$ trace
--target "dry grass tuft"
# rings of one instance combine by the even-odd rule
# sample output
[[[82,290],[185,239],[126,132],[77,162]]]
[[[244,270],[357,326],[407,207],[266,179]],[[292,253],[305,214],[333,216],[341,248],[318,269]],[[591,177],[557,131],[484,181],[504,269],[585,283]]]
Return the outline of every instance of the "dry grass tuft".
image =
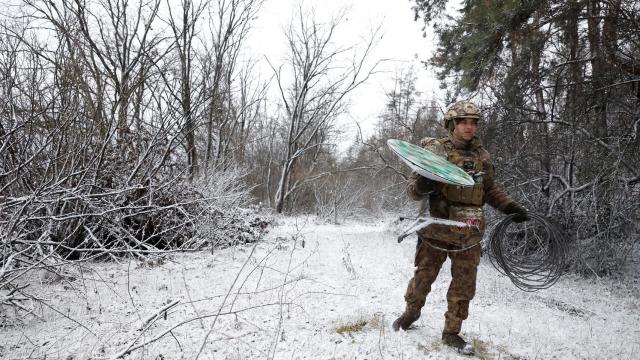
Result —
[[[472,338],[472,343],[475,353],[475,357],[477,357],[483,360],[493,360],[494,358],[490,352],[489,353],[488,347],[486,343],[476,338]]]
[[[343,335],[346,334],[344,333],[349,334],[362,331],[364,328],[368,323],[366,320],[362,319],[357,321],[353,323],[349,323],[344,325],[338,326],[336,329],[336,333]]]

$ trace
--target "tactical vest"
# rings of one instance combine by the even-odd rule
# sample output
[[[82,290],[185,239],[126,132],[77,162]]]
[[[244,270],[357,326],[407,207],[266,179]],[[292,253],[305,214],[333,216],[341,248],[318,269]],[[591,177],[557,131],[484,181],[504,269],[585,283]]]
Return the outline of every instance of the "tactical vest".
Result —
[[[479,206],[483,205],[484,189],[483,174],[488,173],[491,169],[486,169],[478,151],[468,150],[456,149],[451,141],[447,138],[436,139],[434,138],[426,138],[421,141],[421,145],[427,149],[437,154],[447,158],[448,161],[456,165],[473,177],[475,184],[473,187],[464,187],[455,185],[443,184],[440,190],[441,195],[446,201],[454,204]]]
[[[479,230],[434,224],[430,225],[421,232],[423,236],[463,247],[480,242],[485,228],[485,220],[482,208],[484,195],[484,189],[483,174],[491,169],[486,169],[478,151],[457,149],[448,138],[443,139],[424,139],[422,145],[434,152],[447,157],[448,161],[456,165],[472,176],[475,182],[474,186],[468,187],[446,184],[441,184],[431,201],[430,208],[432,216],[447,218],[451,220],[466,222],[477,226]]]
[[[477,153],[469,150],[451,149],[447,149],[447,160],[461,168],[473,178],[475,182],[474,186],[465,187],[461,186],[447,184],[442,187],[442,194],[446,200],[452,203],[460,204],[481,206],[483,204],[484,186],[482,176],[484,172],[482,161]]]

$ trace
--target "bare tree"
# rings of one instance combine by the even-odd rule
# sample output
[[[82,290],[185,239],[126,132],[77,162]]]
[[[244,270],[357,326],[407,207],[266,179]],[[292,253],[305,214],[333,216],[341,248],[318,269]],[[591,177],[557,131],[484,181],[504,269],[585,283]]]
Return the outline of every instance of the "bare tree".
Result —
[[[182,116],[184,120],[184,134],[186,142],[186,148],[188,163],[189,180],[193,181],[194,176],[198,175],[198,155],[195,140],[196,125],[193,116],[193,68],[192,64],[194,53],[193,43],[197,30],[196,26],[204,11],[207,5],[203,2],[197,4],[190,0],[181,0],[180,15],[176,20],[173,8],[167,0],[169,12],[169,18],[168,22],[172,32],[174,45],[178,55],[180,71],[179,80],[180,85],[179,95],[175,95],[180,105]]]
[[[205,112],[206,123],[204,169],[208,170],[211,165],[215,166],[225,160],[229,142],[234,133],[238,118],[231,109],[233,80],[237,70],[236,66],[252,21],[256,16],[264,0],[218,0],[210,5],[209,27],[209,38],[205,45],[205,54],[203,59],[204,83],[206,87],[208,103]]]
[[[284,152],[281,162],[279,179],[275,199],[275,206],[278,213],[282,212],[286,201],[300,186],[309,180],[308,176],[313,168],[298,170],[294,179],[294,169],[306,153],[316,158],[320,150],[328,144],[330,130],[336,117],[345,111],[345,102],[347,95],[369,78],[378,63],[369,66],[367,62],[378,30],[374,31],[362,50],[359,54],[355,48],[337,48],[333,43],[339,25],[344,19],[345,14],[340,14],[325,24],[318,22],[313,12],[307,13],[300,7],[285,33],[289,47],[287,63],[277,68],[272,65],[285,112],[286,132],[284,136]],[[353,56],[348,65],[340,65],[341,57],[353,52]]]
[[[180,38],[176,41],[167,41],[157,19],[160,2],[129,2],[125,0],[98,2],[60,1],[27,1],[24,14],[0,23],[0,195],[0,305],[8,304],[21,308],[20,299],[30,299],[20,283],[24,275],[36,269],[58,272],[61,265],[101,257],[135,256],[144,257],[160,253],[167,248],[199,248],[204,245],[194,234],[205,226],[194,226],[198,222],[216,232],[222,220],[227,226],[235,221],[223,219],[241,202],[213,204],[221,191],[228,198],[245,199],[246,188],[236,179],[242,175],[215,176],[206,184],[185,184],[183,176],[192,164],[179,146],[190,123],[183,116],[204,101],[192,101],[191,85],[192,64],[188,54],[194,34],[193,21],[187,21],[186,36],[179,21],[169,21]],[[183,60],[175,77],[170,61],[174,52]],[[243,235],[240,228],[222,236],[224,242]],[[181,85],[177,94],[173,90],[173,80]],[[232,108],[239,108],[234,99]]]

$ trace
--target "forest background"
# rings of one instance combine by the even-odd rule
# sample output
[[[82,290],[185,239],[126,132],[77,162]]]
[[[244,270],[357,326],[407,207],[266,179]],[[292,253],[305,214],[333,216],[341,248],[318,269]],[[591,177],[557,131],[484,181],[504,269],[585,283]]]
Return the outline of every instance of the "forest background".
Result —
[[[466,1],[448,12],[446,0],[399,2],[414,9],[416,19],[435,32],[438,46],[425,66],[437,71],[445,99],[424,99],[416,83],[415,68],[408,67],[397,72],[373,131],[359,132],[346,151],[339,151],[340,117],[349,112],[349,97],[376,72],[381,60],[370,56],[381,33],[374,27],[366,40],[350,46],[336,45],[346,13],[323,19],[301,4],[284,32],[288,55],[283,61],[271,59],[269,73],[258,72],[255,63],[242,56],[248,35],[261,10],[262,0],[161,1],[25,0],[0,22],[0,262],[0,286],[3,304],[20,304],[22,275],[37,267],[55,269],[70,262],[132,254],[143,258],[168,249],[198,249],[256,240],[268,221],[250,208],[264,208],[287,214],[311,213],[334,223],[348,217],[371,217],[414,211],[403,190],[408,171],[387,148],[386,139],[394,138],[416,143],[422,138],[443,136],[442,111],[455,100],[472,99],[483,109],[480,137],[492,155],[501,185],[528,209],[553,218],[570,233],[569,246],[581,249],[571,260],[571,270],[587,275],[605,276],[620,271],[638,242],[640,213],[640,2],[619,0],[521,1]]]

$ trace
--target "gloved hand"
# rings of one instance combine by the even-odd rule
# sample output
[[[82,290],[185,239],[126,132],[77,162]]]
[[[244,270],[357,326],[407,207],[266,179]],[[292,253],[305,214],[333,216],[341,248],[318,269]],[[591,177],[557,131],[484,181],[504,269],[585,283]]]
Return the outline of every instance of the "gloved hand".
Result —
[[[435,188],[436,182],[422,176],[418,175],[416,181],[416,191],[421,194],[425,194],[430,192],[434,190]]]
[[[514,219],[513,217],[514,222],[518,223],[530,220],[530,218],[528,214],[528,210],[517,203],[516,202],[512,202],[504,209],[504,213],[508,215],[513,214],[515,214]]]

